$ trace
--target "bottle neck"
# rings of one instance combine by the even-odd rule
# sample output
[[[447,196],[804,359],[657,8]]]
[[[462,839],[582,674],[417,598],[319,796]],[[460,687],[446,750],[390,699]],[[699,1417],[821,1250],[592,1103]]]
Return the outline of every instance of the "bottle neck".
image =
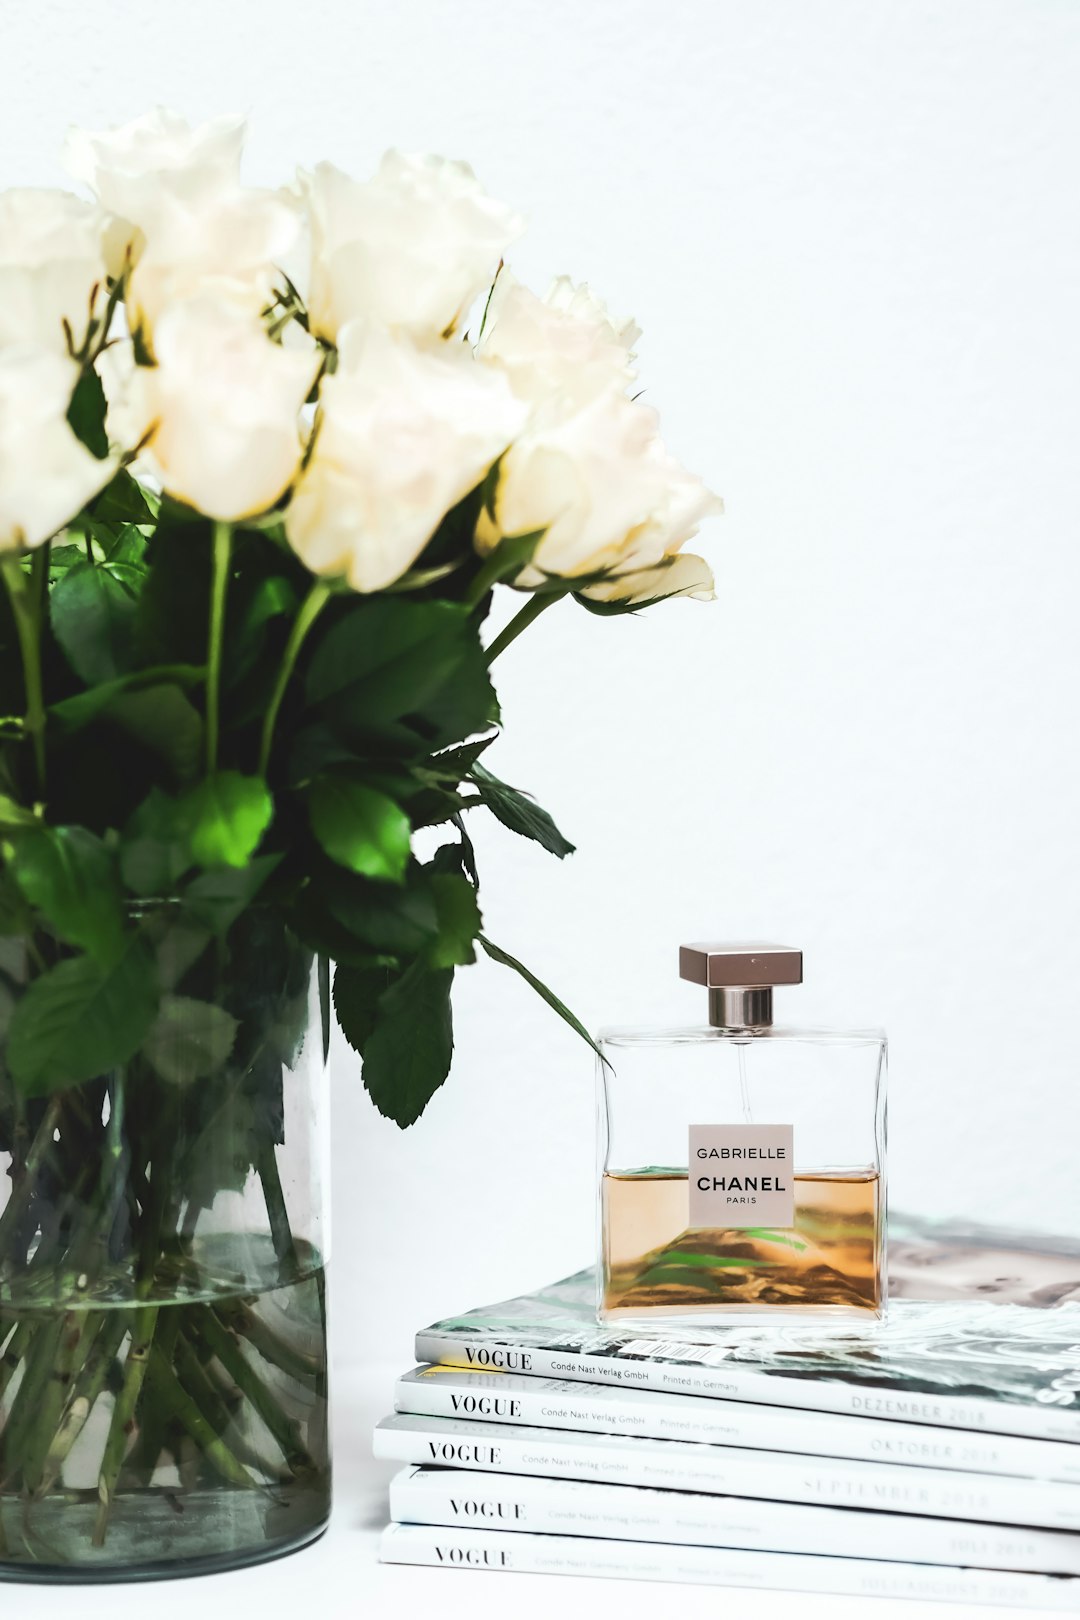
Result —
[[[771,986],[748,988],[709,988],[709,1022],[712,1027],[736,1030],[761,1028],[771,1026],[773,1019],[773,999]]]

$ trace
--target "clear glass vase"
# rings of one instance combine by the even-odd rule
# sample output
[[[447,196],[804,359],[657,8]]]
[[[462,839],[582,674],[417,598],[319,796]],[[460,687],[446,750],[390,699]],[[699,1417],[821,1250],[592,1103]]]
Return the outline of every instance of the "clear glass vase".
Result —
[[[0,1067],[0,1578],[62,1581],[145,1579],[234,1567],[297,1549],[323,1531],[330,1506],[325,1267],[326,985],[312,957],[269,908],[192,913],[168,902],[146,907],[133,921],[156,956],[162,992],[157,1019],[139,1050],[124,1067],[42,1097],[26,1098]],[[56,960],[62,948],[41,937],[0,940],[0,1011],[4,1024],[44,961]]]

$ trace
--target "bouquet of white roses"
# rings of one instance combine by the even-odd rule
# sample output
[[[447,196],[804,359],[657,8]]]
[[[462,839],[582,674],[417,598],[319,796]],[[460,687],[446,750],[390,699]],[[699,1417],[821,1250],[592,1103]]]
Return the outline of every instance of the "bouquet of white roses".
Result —
[[[563,1005],[482,930],[469,817],[479,807],[561,858],[571,848],[544,810],[493,774],[483,758],[498,730],[491,662],[540,612],[567,595],[597,615],[635,610],[670,596],[711,596],[709,567],[680,548],[719,501],[663,447],[654,411],[635,396],[634,325],[613,320],[587,289],[562,278],[540,299],[502,265],[523,224],[459,163],[390,152],[365,182],[324,163],[282,191],[245,188],[239,177],[243,124],[222,119],[197,128],[161,111],[113,132],[71,134],[67,167],[92,195],[25,189],[0,194],[0,676],[0,1145],[12,1186],[0,1223],[0,1346],[22,1380],[0,1436],[0,1486],[39,1499],[59,1479],[80,1427],[70,1402],[116,1385],[95,1497],[99,1546],[126,1467],[145,1482],[180,1432],[232,1486],[266,1474],[236,1444],[224,1460],[225,1409],[196,1368],[230,1366],[223,1334],[255,1340],[243,1314],[208,1311],[165,1342],[144,1308],[123,1354],[98,1321],[64,1354],[64,1390],[44,1397],[57,1345],[5,1310],[47,1255],[49,1276],[122,1275],[144,1303],[165,1287],[197,1289],[192,1247],[201,1213],[258,1174],[282,1268],[297,1259],[274,1153],[283,1140],[282,1075],[303,1041],[308,963],[318,961],[325,1012],[332,960],[336,1011],[377,1107],[404,1126],[416,1118],[450,1069],[452,977],[481,949],[524,975],[580,1031]],[[312,1453],[234,1365],[230,1374],[279,1445],[274,1468],[310,1479]],[[486,648],[482,629],[497,586],[519,593],[522,607]],[[412,835],[432,826],[447,830],[434,858],[419,860]],[[276,964],[273,994],[249,994],[256,962]],[[123,1426],[139,1420],[138,1469]]]
[[[85,1047],[95,971],[108,971],[104,899],[181,893],[194,874],[223,867],[247,874],[235,887],[285,907],[300,936],[342,964],[337,999],[346,1033],[362,1051],[394,1008],[393,983],[408,972],[424,1003],[447,996],[453,968],[471,960],[480,925],[464,811],[478,804],[561,856],[568,847],[546,815],[479,764],[499,719],[489,664],[538,613],[566,594],[595,611],[627,611],[673,595],[711,596],[710,569],[680,547],[720,502],[664,449],[654,410],[632,396],[634,325],[613,320],[587,289],[560,278],[541,300],[501,265],[523,221],[485,194],[465,164],[388,152],[373,179],[359,183],[327,163],[278,193],[240,185],[242,123],[222,119],[195,129],[161,111],[114,132],[70,135],[68,167],[96,196],[18,189],[0,196],[0,549],[10,608],[0,621],[7,926],[30,904],[86,955],[86,1008],[68,1007],[73,1046]],[[22,1029],[17,1078],[35,1094],[77,1077],[51,1007],[47,1057]],[[97,1068],[127,1060],[150,1026],[151,994],[123,997],[130,1012],[93,1051]],[[411,830],[443,821],[457,830],[454,855],[427,874],[410,857]],[[485,654],[479,634],[498,582],[527,594],[524,606]],[[402,1098],[377,1062],[366,1080],[379,1107],[405,1123],[427,1097]],[[52,869],[93,898],[93,915],[65,926]],[[428,1095],[450,1061],[444,1049],[421,1088]]]

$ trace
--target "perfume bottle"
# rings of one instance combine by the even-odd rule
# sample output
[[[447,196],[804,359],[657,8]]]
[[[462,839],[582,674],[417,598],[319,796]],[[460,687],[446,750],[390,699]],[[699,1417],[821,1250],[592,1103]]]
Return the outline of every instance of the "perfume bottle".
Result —
[[[673,1319],[703,1323],[773,1321],[779,1317],[871,1319],[883,1315],[886,1302],[885,1207],[885,1037],[881,1031],[838,1032],[773,1026],[773,988],[802,983],[802,953],[781,945],[755,944],[691,944],[680,949],[680,976],[708,990],[708,1026],[667,1031],[615,1030],[601,1032],[598,1072],[600,1207],[599,1320],[654,1329]]]

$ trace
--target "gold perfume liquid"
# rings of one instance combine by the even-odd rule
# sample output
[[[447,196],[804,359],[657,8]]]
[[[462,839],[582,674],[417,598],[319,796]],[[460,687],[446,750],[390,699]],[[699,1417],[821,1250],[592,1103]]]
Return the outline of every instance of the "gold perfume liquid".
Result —
[[[626,1173],[609,1171],[602,1176],[602,1308],[604,1319],[706,1313],[809,1308],[824,1314],[880,1311],[882,1305],[881,1182],[876,1172],[794,1174],[794,1218],[792,1227],[692,1228],[688,1223],[690,1196],[686,1170],[649,1169]]]

